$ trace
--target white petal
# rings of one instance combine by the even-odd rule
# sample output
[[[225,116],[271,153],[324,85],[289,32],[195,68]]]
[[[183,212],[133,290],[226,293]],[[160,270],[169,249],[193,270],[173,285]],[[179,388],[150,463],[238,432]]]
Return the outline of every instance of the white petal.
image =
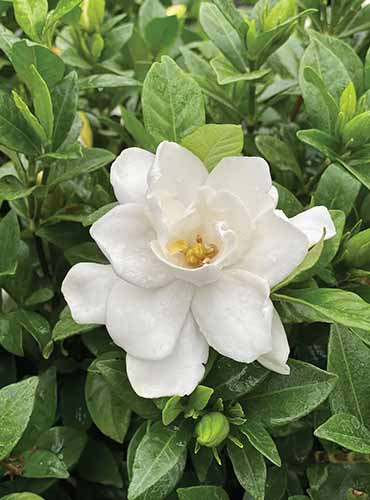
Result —
[[[209,345],[221,354],[238,361],[248,363],[253,361],[263,354],[271,351],[271,336],[272,304],[269,298],[269,288],[267,282],[256,276],[241,270],[224,271],[221,277],[216,283],[196,289],[192,305],[193,314],[199,326]]]
[[[150,168],[153,163],[155,156],[151,153],[139,148],[133,147],[124,150],[117,158],[112,165],[110,177],[114,192],[117,199],[121,204],[126,203],[145,203],[145,194],[147,190],[147,175]]]
[[[115,283],[118,279],[110,265],[105,265],[90,263],[78,263],[71,268],[64,280],[62,286],[62,292],[70,309],[72,317],[76,323],[83,324],[104,324],[106,319],[106,309],[107,299]]]
[[[212,171],[207,180],[207,184],[217,190],[226,190],[231,192],[240,198],[246,206],[252,218],[256,217],[267,210],[274,208],[275,204],[273,198],[269,195],[272,185],[271,177],[269,167],[264,159],[257,157],[229,157],[223,159]]]
[[[154,287],[163,286],[173,281],[174,277],[170,269],[159,260],[151,250],[150,242],[156,238],[156,234],[152,228],[142,205],[129,203],[115,207],[93,224],[90,230],[91,235],[112,265],[116,273],[123,279],[138,286],[147,287]]]
[[[169,196],[178,200],[186,206],[195,200],[196,194],[199,187],[204,184],[208,174],[207,170],[203,164],[193,153],[181,146],[175,143],[165,141],[160,144],[157,149],[155,161],[148,175],[148,183],[149,187],[148,194],[149,198],[153,195],[167,197]]]
[[[285,279],[304,259],[307,253],[309,247],[307,237],[299,230],[288,221],[284,220],[273,211],[269,211],[259,217],[255,222],[255,231],[252,237],[251,246],[244,257],[240,267],[267,280],[271,287]]]
[[[290,350],[284,327],[276,310],[274,308],[271,331],[272,337],[272,348],[271,352],[259,357],[258,362],[268,369],[283,375],[288,375],[290,372],[290,368],[287,364]]]
[[[269,192],[269,195],[273,200],[275,208],[278,204],[279,196],[278,190],[273,184]]]
[[[107,329],[114,342],[132,356],[148,360],[157,360],[165,358],[173,351],[189,310],[193,294],[193,286],[183,282],[177,281],[163,288],[151,289],[146,289],[134,286],[120,279],[115,285],[108,299],[107,308]]]
[[[319,242],[322,237],[325,228],[325,241],[336,235],[336,229],[327,207],[321,206],[317,206],[303,212],[290,219],[289,219],[291,223],[305,234],[309,241],[309,245],[312,246]]]
[[[189,314],[186,320],[176,345],[173,351],[167,358],[157,361],[151,361],[143,360],[127,355],[126,359],[127,371],[128,377],[135,391],[139,396],[147,398],[156,398],[176,395],[183,396],[191,394],[202,379],[205,371],[204,365],[207,361],[208,357],[208,345],[204,338],[200,333],[196,324],[191,314]]]

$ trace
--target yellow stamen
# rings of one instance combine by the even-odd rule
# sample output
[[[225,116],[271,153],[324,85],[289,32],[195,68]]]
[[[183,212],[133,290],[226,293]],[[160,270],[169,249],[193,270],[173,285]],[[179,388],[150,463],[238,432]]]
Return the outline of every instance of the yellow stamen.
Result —
[[[177,240],[171,243],[167,246],[168,250],[173,254],[180,254],[178,253],[184,254],[185,262],[188,266],[196,268],[210,263],[213,258],[217,255],[218,249],[216,245],[212,244],[208,245],[204,243],[202,237],[197,234],[195,243],[191,245],[185,240]]]

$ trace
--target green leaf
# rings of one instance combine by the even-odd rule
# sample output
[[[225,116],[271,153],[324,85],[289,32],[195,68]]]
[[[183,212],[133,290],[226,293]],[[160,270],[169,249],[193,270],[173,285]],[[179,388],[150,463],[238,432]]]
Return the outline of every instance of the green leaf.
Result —
[[[133,473],[133,465],[136,452],[137,448],[139,444],[143,438],[145,436],[148,424],[146,421],[143,421],[137,429],[131,439],[128,446],[127,453],[127,467],[128,479],[131,481]]]
[[[153,138],[150,135],[145,129],[144,125],[137,118],[134,113],[126,109],[122,105],[121,110],[124,126],[128,131],[138,145],[138,146],[150,151],[154,151],[155,150]]]
[[[282,141],[276,137],[268,135],[260,135],[256,137],[256,144],[258,149],[270,164],[278,170],[284,172],[291,172],[300,180],[302,180],[302,173],[299,165],[290,147]]]
[[[194,392],[190,396],[187,405],[188,408],[198,411],[205,409],[210,399],[214,392],[214,389],[203,385],[198,385]]]
[[[117,396],[121,398],[126,403],[128,407],[136,413],[145,418],[154,418],[159,415],[159,411],[151,400],[140,398],[133,390],[128,380],[124,360],[114,352],[104,354],[97,359],[97,363],[94,366],[110,386]]]
[[[12,320],[12,312],[0,315],[0,343],[4,349],[11,353],[19,356],[23,356],[23,332],[22,328],[20,324]]]
[[[244,400],[243,408],[245,409],[247,421],[250,419],[259,419],[264,422],[267,426],[278,426],[287,424],[308,414],[321,404],[328,396],[335,386],[337,379],[336,375],[324,371],[307,363],[300,361],[290,360],[288,364],[291,368],[291,372],[289,376],[275,374],[271,374],[254,392],[249,394]]]
[[[69,13],[77,6],[80,4],[82,0],[59,0],[55,8],[51,11],[49,13],[47,20],[47,26],[51,26]]]
[[[52,143],[56,151],[66,138],[71,128],[77,111],[78,97],[78,80],[76,72],[71,72],[60,82],[54,87],[51,95],[54,113],[54,127]]]
[[[17,200],[18,199],[28,197],[36,188],[35,186],[27,187],[22,184],[15,175],[6,175],[0,178],[0,199],[5,199],[9,201]]]
[[[23,492],[25,493],[15,493],[1,497],[1,500],[43,500],[43,498],[33,493]]]
[[[17,267],[18,255],[20,243],[20,229],[16,213],[12,209],[0,222],[0,276],[15,274]],[[1,187],[1,180],[0,185]]]
[[[0,459],[6,458],[11,452],[22,436],[27,426],[32,413],[38,381],[38,377],[31,377],[23,381],[9,385],[0,390]]]
[[[360,190],[361,185],[353,176],[349,174],[338,164],[331,164],[324,172],[321,176],[314,195],[315,203],[318,205],[324,205],[330,209],[337,209],[341,210],[347,215],[351,212]]]
[[[34,129],[30,127],[30,126],[9,96],[1,92],[0,93],[0,144],[5,146],[11,150],[23,153],[32,157],[37,156],[41,151],[41,145],[40,138],[35,133]]]
[[[261,423],[255,420],[248,420],[246,423],[241,425],[239,429],[248,439],[251,444],[263,455],[274,464],[280,467],[281,465],[281,460],[276,446],[269,433]]]
[[[318,150],[329,158],[333,161],[335,161],[338,159],[338,155],[336,151],[338,147],[338,143],[336,139],[332,136],[325,132],[321,130],[315,129],[310,129],[306,130],[301,130],[297,132],[297,136],[299,140],[309,145]]]
[[[166,17],[166,10],[161,3],[157,0],[144,0],[141,6],[139,11],[138,22],[140,30],[144,35],[146,27],[153,19],[157,18]]]
[[[205,113],[202,93],[197,83],[180,69],[172,59],[167,56],[163,56],[161,62],[153,64],[144,81],[142,97],[142,103],[145,127],[152,136],[157,144],[164,140],[179,142],[183,138],[205,122]]]
[[[354,116],[356,112],[357,101],[356,90],[352,81],[348,85],[344,90],[340,98],[339,105],[339,111],[343,114],[344,124],[351,120]]]
[[[22,476],[28,478],[52,478],[65,479],[69,477],[68,471],[63,461],[59,459],[55,453],[47,450],[38,449],[36,450],[26,451],[23,453],[24,465]]]
[[[214,399],[221,398],[225,401],[237,399],[247,394],[257,387],[269,375],[269,371],[264,368],[260,365],[256,363],[248,364],[238,362],[226,357],[222,357],[217,360],[208,376],[204,382],[205,385],[214,388]]]
[[[362,161],[354,163],[348,163],[341,160],[340,163],[347,170],[357,179],[370,191],[370,172],[369,165]]]
[[[160,498],[165,498],[175,487],[182,475],[185,466],[187,451],[187,442],[190,436],[183,426],[175,428],[163,426],[161,422],[155,422],[147,431],[140,443],[136,451],[133,467],[133,476],[129,486],[128,495],[128,500],[134,500],[145,497],[148,500],[157,500]]]
[[[177,489],[177,493],[180,500],[200,500],[198,499],[207,500],[229,500],[229,497],[225,491],[221,487],[215,486],[193,486],[195,487],[181,488]]]
[[[94,361],[89,369],[86,380],[85,391],[86,404],[94,423],[102,433],[119,443],[123,443],[127,431],[130,423],[131,411],[122,399],[118,397],[100,374],[94,371]]]
[[[85,395],[86,374],[80,371],[77,371],[72,374],[63,376],[63,384],[61,390],[61,406],[60,410],[62,421],[65,426],[72,427],[76,429],[84,431],[90,428],[92,421],[86,404]]]
[[[202,27],[208,36],[217,47],[232,64],[240,71],[243,73],[249,71],[246,63],[246,50],[242,39],[237,31],[223,14],[221,10],[214,4],[206,2],[202,2],[200,8],[199,19]]]
[[[62,341],[75,335],[94,329],[97,326],[93,324],[77,324],[72,318],[68,310],[66,313],[62,314],[59,320],[56,324],[52,332],[52,338],[53,342]]]
[[[42,144],[47,142],[47,137],[45,132],[38,119],[33,115],[25,101],[13,90],[12,93],[13,99],[16,106],[30,126],[38,136]]]
[[[181,144],[194,153],[197,157],[201,159],[208,169],[211,170],[224,158],[232,156],[238,156],[242,152],[244,141],[244,136],[241,126],[237,125],[222,125],[208,124],[202,126],[182,139]]]
[[[370,305],[354,293],[338,289],[321,288],[315,289],[290,290],[282,294],[277,293],[272,297],[279,301],[287,302],[286,306],[292,309],[293,314],[300,315],[303,321],[315,322],[318,321],[329,323],[338,323],[345,326],[368,330],[370,327]]]
[[[242,81],[250,82],[254,82],[262,79],[272,71],[269,69],[262,69],[253,71],[241,72],[236,70],[232,64],[231,64],[223,57],[219,56],[211,60],[211,65],[216,74],[218,83],[221,85],[225,85]]]
[[[181,396],[171,396],[166,403],[162,411],[162,421],[165,426],[170,424],[184,411],[184,407],[181,403]]]
[[[22,80],[29,85],[30,79],[30,69],[33,64],[40,75],[50,88],[54,87],[63,77],[65,67],[62,59],[47,48],[27,40],[22,40],[13,44],[9,57],[17,73]]]
[[[357,417],[360,422],[365,425],[369,422],[370,414],[370,404],[367,395],[368,388],[367,381],[370,374],[370,349],[355,335],[349,329],[333,325],[330,336],[328,362],[328,369],[338,375],[339,379],[336,387],[330,397],[330,403],[333,413],[349,413]]]
[[[370,124],[370,111],[366,111],[356,116],[352,119],[344,126],[342,135],[343,141],[347,145],[352,148],[358,148],[362,146],[370,141],[370,134],[369,130]]]
[[[51,340],[51,333],[49,324],[46,318],[39,314],[35,312],[22,309],[18,309],[12,313],[12,319],[22,326],[23,329],[32,336],[38,345],[42,352]]]
[[[17,451],[21,451],[32,448],[36,443],[40,436],[52,426],[56,418],[57,402],[57,390],[56,371],[55,367],[51,367],[39,376],[39,382],[35,396],[35,401],[31,417],[27,427],[21,439],[17,445]]]
[[[266,466],[263,456],[251,445],[246,437],[241,434],[240,439],[244,448],[240,448],[230,441],[227,445],[228,453],[231,460],[236,477],[243,488],[256,500],[265,500]]]
[[[48,11],[48,5],[47,0],[13,0],[14,10],[16,19],[19,25],[28,36],[33,40],[40,41],[40,39]]]
[[[82,90],[97,88],[112,88],[140,86],[139,82],[133,78],[133,71],[127,71],[127,75],[100,74],[96,75],[91,75],[87,77],[81,78],[79,81],[79,88]]]
[[[51,451],[57,455],[64,462],[68,469],[71,469],[78,461],[82,452],[86,445],[87,441],[87,437],[84,432],[68,427],[53,427],[44,433],[39,439],[37,443],[37,448]]]
[[[305,280],[307,275],[307,271],[310,271],[318,262],[322,254],[324,246],[324,239],[325,235],[323,233],[321,240],[309,250],[306,256],[302,262],[296,268],[290,275],[281,282],[272,288],[273,292],[282,288],[295,281],[300,281]]]
[[[351,237],[345,244],[345,261],[347,265],[357,268],[366,268],[370,263],[370,228],[360,232]]]
[[[96,483],[114,486],[117,488],[123,488],[123,483],[119,468],[111,450],[104,442],[89,440],[89,441],[79,461],[78,470],[81,477],[89,481],[92,479]]]
[[[93,172],[113,161],[115,157],[111,152],[103,149],[95,148],[83,149],[83,157],[75,160],[60,160],[50,173],[48,177],[47,185],[50,187],[87,173]]]
[[[339,413],[334,415],[322,425],[315,430],[314,434],[318,438],[333,442],[344,448],[360,453],[369,454],[370,452],[370,432],[355,416],[344,413]]]
[[[54,123],[54,119],[53,106],[50,93],[47,85],[34,65],[31,65],[29,72],[28,81],[31,91],[36,115],[45,132],[48,139],[52,138]]]
[[[180,25],[176,16],[169,16],[165,17],[153,18],[145,27],[145,38],[148,43],[153,54],[157,55],[166,51],[174,44],[179,34]]]

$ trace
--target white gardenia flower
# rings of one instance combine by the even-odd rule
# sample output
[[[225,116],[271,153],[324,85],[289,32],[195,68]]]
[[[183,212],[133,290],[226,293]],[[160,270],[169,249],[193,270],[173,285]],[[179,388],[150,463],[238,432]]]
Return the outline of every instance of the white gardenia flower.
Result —
[[[125,149],[112,165],[111,182],[119,204],[92,225],[90,233],[111,264],[80,263],[73,266],[65,278],[62,290],[76,323],[104,324],[115,343],[127,352],[126,362],[128,377],[134,389],[140,396],[148,398],[191,394],[203,377],[210,346],[223,355],[244,363],[258,362],[277,373],[288,374],[289,345],[282,323],[270,299],[270,289],[283,280],[303,261],[309,248],[321,239],[324,229],[326,240],[335,235],[335,228],[326,207],[315,207],[289,219],[280,211],[275,210],[277,203],[277,191],[272,185],[268,164],[259,157],[230,157],[224,159],[209,173],[201,161],[189,151],[175,143],[162,142],[155,155],[139,148]]]

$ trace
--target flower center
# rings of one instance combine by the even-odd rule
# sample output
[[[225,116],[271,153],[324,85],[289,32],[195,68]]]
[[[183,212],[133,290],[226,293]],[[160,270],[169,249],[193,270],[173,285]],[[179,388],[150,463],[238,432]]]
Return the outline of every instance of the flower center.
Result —
[[[171,254],[181,254],[184,256],[185,264],[193,268],[197,268],[210,263],[212,259],[216,256],[218,252],[218,247],[214,244],[207,244],[203,242],[203,238],[197,234],[195,243],[191,244],[185,240],[176,240],[168,244],[167,247]]]

